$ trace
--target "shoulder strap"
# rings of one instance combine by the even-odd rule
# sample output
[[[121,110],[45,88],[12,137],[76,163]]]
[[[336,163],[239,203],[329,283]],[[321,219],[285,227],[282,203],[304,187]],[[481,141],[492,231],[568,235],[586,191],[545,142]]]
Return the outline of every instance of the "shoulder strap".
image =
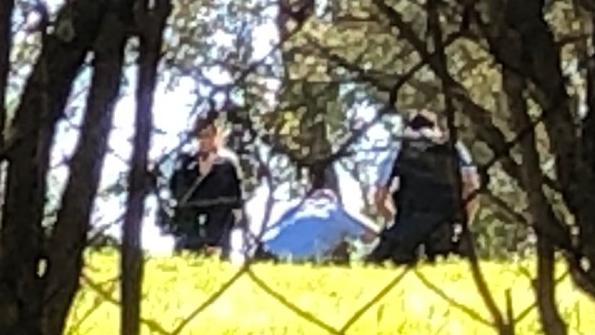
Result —
[[[174,169],[169,182],[169,187],[172,194],[178,201],[181,196],[181,194],[189,185],[186,184],[193,182],[189,179],[193,179],[196,177],[196,173],[190,169],[192,164],[194,161],[194,157],[187,153],[183,153],[178,156]]]

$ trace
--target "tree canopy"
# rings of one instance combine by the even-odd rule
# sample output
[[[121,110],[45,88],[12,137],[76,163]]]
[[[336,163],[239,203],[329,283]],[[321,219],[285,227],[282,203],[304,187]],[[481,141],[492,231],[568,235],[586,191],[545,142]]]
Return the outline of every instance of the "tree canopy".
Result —
[[[593,20],[595,5],[588,1],[548,0],[439,1],[385,0],[339,1],[287,0],[165,0],[147,1],[77,0],[73,1],[5,0],[0,3],[0,114],[3,204],[0,237],[0,323],[0,333],[60,334],[84,266],[83,253],[94,241],[96,205],[105,196],[125,199],[121,218],[124,283],[126,326],[131,335],[137,332],[139,281],[142,276],[140,236],[147,195],[161,200],[162,182],[181,147],[188,143],[187,132],[191,117],[215,105],[229,126],[228,145],[238,154],[249,196],[265,184],[297,199],[319,185],[339,189],[338,165],[359,182],[366,205],[362,212],[379,219],[369,199],[375,184],[374,169],[392,144],[377,145],[377,135],[389,143],[398,142],[398,119],[413,110],[429,109],[444,117],[452,134],[469,148],[482,176],[480,215],[471,227],[473,244],[472,273],[482,288],[478,257],[509,259],[519,253],[536,255],[538,272],[535,288],[545,334],[565,334],[567,330],[556,308],[554,276],[556,255],[567,264],[575,284],[591,297],[595,297],[595,150]],[[107,183],[104,175],[111,167],[103,162],[119,155],[111,140],[117,131],[114,120],[124,113],[132,113],[125,172]],[[153,98],[179,87],[184,80],[193,83],[193,103],[184,111],[154,109]],[[150,142],[165,132],[153,118],[166,114],[181,120],[175,135],[182,144],[164,148],[158,155],[150,153]],[[510,324],[486,290],[481,291],[501,334],[510,334]],[[135,102],[133,111],[117,111],[116,104],[127,97]]]

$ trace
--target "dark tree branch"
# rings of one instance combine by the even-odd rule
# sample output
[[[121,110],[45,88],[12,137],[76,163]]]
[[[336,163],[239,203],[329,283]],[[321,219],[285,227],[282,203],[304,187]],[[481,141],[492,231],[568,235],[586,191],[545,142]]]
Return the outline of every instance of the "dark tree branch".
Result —
[[[463,304],[458,302],[443,291],[439,286],[435,285],[429,280],[420,272],[418,270],[414,270],[415,274],[425,286],[448,303],[450,305],[462,311],[472,319],[478,322],[490,327],[494,327],[494,324],[483,317],[473,309]]]
[[[430,52],[426,49],[425,44],[422,39],[418,37],[414,30],[404,20],[400,14],[381,0],[374,0],[375,2],[389,18],[391,26],[397,28],[402,36],[412,45],[422,58],[429,60],[428,64],[434,72],[452,87],[451,92],[453,101],[460,105],[461,111],[473,122],[473,126],[476,130],[474,133],[479,139],[489,145],[497,157],[501,158],[503,166],[506,172],[515,179],[519,179],[518,170],[518,165],[507,155],[502,156],[501,154],[507,154],[516,143],[513,141],[507,141],[504,135],[500,129],[492,123],[491,119],[490,112],[473,101],[469,96],[465,88],[458,82],[447,72],[439,72],[439,65],[435,57],[429,58]],[[546,183],[554,189],[559,189],[555,182],[546,177]],[[533,127],[524,130],[524,134],[528,131],[533,131]]]
[[[128,178],[127,206],[122,231],[123,235],[121,270],[122,275],[121,288],[122,299],[121,318],[121,335],[140,335],[141,303],[141,297],[143,274],[143,261],[141,245],[142,228],[141,224],[144,216],[145,199],[150,189],[149,166],[148,157],[151,141],[151,134],[153,126],[153,107],[154,93],[158,77],[157,69],[160,61],[164,27],[172,9],[171,0],[157,0],[154,8],[148,8],[148,1],[137,0],[136,24],[140,32],[139,66],[136,93],[137,104],[135,118],[135,133],[133,141],[133,151],[131,161],[131,167]]]
[[[11,32],[12,22],[12,14],[14,6],[14,0],[3,0],[0,4],[0,83],[0,148],[3,148],[4,136],[4,130],[6,118],[6,103],[7,83],[10,67],[10,55],[12,44],[12,36]]]
[[[43,285],[46,280],[45,275],[40,279],[37,273],[38,265],[48,260],[44,254],[42,221],[46,190],[46,179],[49,162],[49,154],[57,120],[62,116],[73,82],[96,38],[105,9],[105,3],[97,1],[78,1],[67,4],[58,17],[57,24],[70,29],[56,29],[53,34],[43,36],[41,53],[27,82],[13,121],[14,134],[10,139],[12,143],[11,148],[7,180],[6,199],[3,208],[3,217],[0,246],[0,293],[3,298],[0,304],[0,334],[33,334],[38,335],[42,333],[43,295]]]
[[[523,321],[529,314],[533,309],[537,307],[538,303],[538,299],[536,294],[536,300],[531,304],[523,309],[514,319],[514,323],[519,323]],[[557,285],[563,281],[561,280],[563,280],[568,277],[569,272],[565,272],[565,273],[556,279],[555,284]],[[529,279],[531,279],[530,276]]]
[[[361,137],[384,116],[395,111],[395,106],[397,102],[398,93],[403,86],[409,82],[414,75],[426,65],[432,62],[432,58],[436,57],[436,53],[429,53],[422,56],[424,56],[421,61],[417,63],[404,74],[397,79],[388,91],[389,93],[389,98],[385,108],[383,108],[375,115],[373,119],[360,127],[354,130],[348,139],[340,145],[339,149],[327,157],[316,163],[321,164],[328,164],[347,156],[350,154],[349,150],[353,144],[357,142]],[[336,59],[346,64],[346,60],[342,59],[337,55],[330,54],[331,59]],[[356,71],[361,74],[366,71],[351,67],[349,70]],[[458,38],[454,37],[447,43],[453,43]]]
[[[102,171],[104,158],[108,147],[107,143],[112,124],[115,102],[119,93],[126,40],[126,23],[121,21],[118,13],[112,7],[104,18],[94,49],[94,70],[79,142],[70,163],[70,173],[50,241],[48,281],[46,291],[45,325],[47,334],[58,334],[62,333],[69,308],[79,287],[79,278],[83,265],[83,252],[86,245],[89,222]]]
[[[579,252],[565,252],[565,258],[572,269],[571,274],[576,283],[591,296],[595,296],[595,268],[584,269],[580,264],[584,256],[593,264],[595,257],[595,248],[591,242],[595,233],[595,200],[590,191],[595,183],[595,172],[589,159],[590,155],[580,144],[574,119],[570,109],[570,98],[567,93],[565,79],[561,71],[560,54],[560,46],[554,42],[553,35],[541,14],[543,3],[539,1],[531,1],[527,6],[514,3],[506,11],[506,26],[495,29],[483,23],[479,14],[475,13],[475,20],[481,28],[493,54],[504,69],[514,72],[523,77],[536,88],[535,96],[543,111],[540,118],[544,121],[556,162],[555,166],[559,190],[563,196],[567,206],[575,216],[581,231],[579,235],[580,245]],[[522,40],[522,65],[505,53],[507,46],[499,47],[498,38],[505,29]],[[589,78],[590,72],[588,66],[587,90],[589,90]],[[588,104],[591,98],[587,98]]]
[[[98,294],[101,298],[110,303],[117,306],[121,306],[121,302],[112,296],[109,292],[102,288],[100,284],[96,283],[90,278],[85,274],[83,274],[82,277],[83,284],[88,286],[91,290]],[[145,325],[153,332],[162,335],[171,335],[171,333],[166,330],[157,322],[153,320],[149,320],[141,317],[140,322]]]
[[[294,304],[282,295],[277,292],[269,286],[261,279],[248,267],[247,273],[254,283],[260,287],[264,291],[270,295],[282,304],[301,317],[310,322],[318,326],[328,332],[332,334],[344,334],[338,330],[334,327],[321,320],[311,313],[302,309]]]
[[[521,167],[521,184],[526,191],[529,203],[529,209],[534,225],[539,225],[541,229],[553,231],[558,224],[554,212],[543,191],[542,172],[539,164],[540,160],[539,154],[536,148],[536,141],[534,133],[532,132],[519,141],[524,163]],[[544,332],[549,335],[563,335],[567,333],[566,327],[557,310],[555,299],[555,292],[554,273],[555,267],[554,244],[541,234],[537,234],[537,268],[538,276],[536,286],[536,296]],[[513,124],[513,129],[520,130],[530,125],[531,121],[523,95],[523,92],[526,88],[524,79],[511,71],[504,69],[503,78],[503,90],[507,96],[508,108]],[[511,59],[516,59],[520,65],[521,59],[521,42],[513,37],[503,36],[500,41],[502,49],[509,55]]]
[[[238,271],[215,292],[203,303],[182,320],[174,330],[169,334],[174,335],[179,335],[193,319],[203,311],[210,306],[216,301],[234,284],[246,273],[248,269],[249,263],[248,263]]]
[[[367,303],[358,309],[347,322],[343,325],[339,331],[341,334],[345,334],[353,324],[355,324],[365,313],[367,311],[383,297],[389,292],[397,285],[398,285],[405,276],[409,272],[411,268],[406,268],[397,276],[392,280],[384,287]]]
[[[442,80],[442,85],[445,98],[445,104],[447,116],[447,123],[451,150],[456,151],[457,134],[454,117],[455,112],[453,103],[455,98],[453,93],[456,87],[451,84],[455,81],[449,79],[451,77],[448,71],[448,64],[446,58],[446,53],[443,40],[442,31],[438,10],[435,2],[431,1],[427,3],[428,11],[428,31],[431,35],[431,39],[434,49],[439,55],[433,67],[434,70]],[[468,222],[465,207],[467,204],[461,202],[459,212],[462,213],[463,231],[463,240],[468,246],[468,253],[471,270],[474,280],[486,306],[490,312],[496,327],[501,335],[512,335],[508,326],[507,322],[498,307],[494,299],[481,270],[477,256],[473,240],[467,226]],[[462,181],[460,173],[458,173],[457,181],[456,194],[463,194]],[[417,50],[424,50],[423,54],[429,53],[420,43],[416,47]],[[456,159],[451,162],[453,171],[458,171]],[[376,0],[377,4],[381,0]],[[411,35],[414,36],[413,31]]]
[[[105,289],[100,293],[98,298],[94,300],[93,305],[89,307],[82,317],[78,318],[74,324],[68,327],[69,334],[74,331],[78,331],[81,325],[99,309],[102,305],[109,301],[104,297],[111,297],[113,293],[117,287],[117,279],[115,280],[111,280],[106,284],[111,284],[109,288]],[[96,283],[95,285],[89,284],[92,289],[95,288],[100,289],[103,285],[103,283]]]
[[[586,185],[595,185],[595,55],[590,54],[587,63],[586,79],[587,85],[587,99],[588,113],[582,122],[581,129],[581,144],[582,148],[581,157],[584,162],[584,168],[587,169],[586,174],[583,178],[588,178],[591,180],[582,180]],[[571,276],[577,284],[586,292],[595,298],[595,247],[593,243],[589,243],[595,236],[595,206],[586,204],[581,216],[584,223],[581,227],[581,231],[583,246],[589,256],[589,260],[591,265],[590,269],[585,269],[580,265],[581,260],[573,257],[567,257],[568,261],[572,266]],[[592,44],[595,40],[595,14],[591,13],[592,29],[591,36]],[[595,202],[593,193],[589,193],[587,200],[591,203]]]
[[[511,290],[510,288],[505,291],[506,313],[507,324],[508,330],[507,328],[507,333],[513,335],[516,333],[516,322],[514,316],[514,311],[513,307]]]

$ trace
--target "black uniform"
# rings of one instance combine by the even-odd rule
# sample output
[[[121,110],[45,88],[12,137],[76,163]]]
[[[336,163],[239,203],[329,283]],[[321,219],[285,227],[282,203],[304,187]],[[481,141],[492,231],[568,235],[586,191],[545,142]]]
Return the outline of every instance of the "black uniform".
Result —
[[[170,181],[170,188],[176,203],[171,224],[171,231],[176,238],[175,250],[199,250],[207,246],[217,246],[222,248],[224,259],[228,256],[230,247],[229,243],[231,231],[235,223],[234,209],[241,209],[243,205],[241,186],[235,165],[231,160],[220,157],[216,158],[211,171],[206,175],[200,175],[197,159],[191,155],[183,155]]]
[[[369,257],[370,261],[383,261],[387,259],[391,259],[400,264],[410,264],[415,262],[417,258],[416,248],[424,243],[431,247],[433,233],[439,232],[444,235],[445,229],[450,232],[453,223],[459,221],[460,215],[460,197],[457,192],[456,181],[459,165],[456,151],[453,152],[448,144],[440,144],[427,140],[404,140],[402,148],[392,170],[390,178],[399,177],[399,189],[392,195],[397,211],[394,223],[381,234],[379,244]]]

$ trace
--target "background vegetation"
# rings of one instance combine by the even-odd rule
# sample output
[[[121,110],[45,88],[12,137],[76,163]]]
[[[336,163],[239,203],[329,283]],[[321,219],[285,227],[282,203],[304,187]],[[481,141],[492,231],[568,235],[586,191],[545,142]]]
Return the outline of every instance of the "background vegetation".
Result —
[[[581,302],[595,297],[595,154],[593,26],[594,5],[591,0],[466,1],[364,0],[360,1],[264,0],[155,0],[75,0],[67,1],[5,0],[0,3],[0,110],[2,174],[2,220],[0,230],[0,334],[63,334],[75,298],[80,295],[82,278],[94,267],[82,257],[89,246],[106,240],[106,227],[120,227],[120,234],[110,242],[119,247],[118,270],[121,334],[134,335],[140,331],[146,288],[162,277],[150,275],[140,241],[147,197],[160,200],[162,184],[179,149],[154,154],[150,149],[163,138],[159,118],[166,112],[153,109],[155,93],[189,79],[196,87],[189,117],[206,107],[212,97],[231,125],[229,145],[239,153],[249,196],[261,185],[281,190],[267,201],[267,209],[280,193],[293,199],[302,197],[315,185],[337,188],[335,165],[344,167],[359,179],[367,196],[375,180],[367,171],[374,161],[374,143],[366,139],[368,128],[381,125],[391,129],[396,117],[411,109],[429,108],[445,115],[452,133],[469,147],[482,173],[481,214],[465,238],[474,245],[467,272],[459,269],[464,265],[446,265],[435,270],[475,284],[488,319],[498,334],[523,333],[525,325],[515,321],[516,303],[522,295],[535,295],[538,317],[531,331],[552,335],[570,333],[575,322],[558,296]],[[533,290],[511,291],[513,305],[500,303],[499,280],[480,259],[505,262],[529,255]],[[113,221],[97,225],[98,204],[112,196],[123,204]],[[127,168],[120,176],[105,178],[117,153],[113,144],[129,148],[120,160]],[[133,131],[116,142],[116,119],[129,114]],[[188,269],[204,281],[216,280],[209,273],[223,264]],[[569,270],[568,286],[556,289],[557,263]],[[116,111],[117,102],[132,98],[131,110]],[[244,282],[253,267],[240,268],[238,276]],[[326,275],[325,270],[299,270],[314,277]],[[375,293],[372,271],[363,283]],[[581,298],[570,298],[570,283],[580,291]],[[180,142],[186,143],[183,124],[179,126]],[[370,110],[371,117],[361,118],[361,109]],[[450,285],[428,275],[435,285]],[[363,212],[376,216],[369,203]],[[258,265],[265,271],[276,272],[272,266]],[[413,293],[420,290],[413,284],[406,285]],[[386,301],[386,308],[403,309]],[[413,315],[403,321],[415,324]]]

